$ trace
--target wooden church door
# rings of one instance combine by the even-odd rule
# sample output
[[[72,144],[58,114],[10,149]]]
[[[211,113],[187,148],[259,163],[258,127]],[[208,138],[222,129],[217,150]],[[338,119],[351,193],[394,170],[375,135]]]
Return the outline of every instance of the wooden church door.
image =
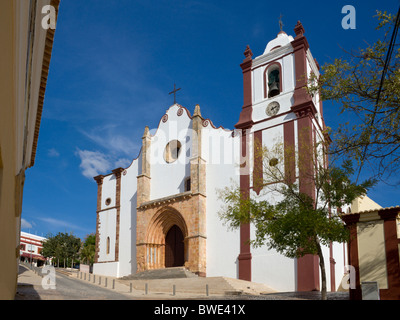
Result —
[[[184,266],[184,238],[183,234],[181,230],[177,225],[173,225],[167,233],[165,240],[165,268],[172,267]]]

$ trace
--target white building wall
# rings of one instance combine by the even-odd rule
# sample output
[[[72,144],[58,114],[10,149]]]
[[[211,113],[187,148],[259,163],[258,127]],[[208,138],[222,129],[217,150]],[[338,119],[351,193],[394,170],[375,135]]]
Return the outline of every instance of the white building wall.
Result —
[[[265,246],[251,249],[252,255],[252,281],[258,283],[263,283],[276,290],[277,291],[295,291],[296,277],[296,260],[294,259],[288,258],[280,254],[274,250],[270,250]],[[251,230],[251,236],[255,239],[255,231],[253,227]]]
[[[137,201],[137,176],[140,174],[139,169],[139,164],[141,161],[141,152],[136,160],[135,159],[129,167],[125,169],[125,170],[121,176],[120,221],[119,246],[119,260],[118,277],[121,277],[136,273],[136,233],[137,217],[136,213]]]
[[[118,271],[119,262],[108,262],[106,263],[95,263],[93,266],[93,274],[107,276],[113,277],[117,277]]]
[[[332,288],[331,283],[331,279],[332,275],[330,266],[331,266],[330,262],[331,256],[330,252],[330,248],[326,246],[323,246],[323,252],[325,265],[327,286],[327,291],[337,291],[340,285],[342,280],[345,273],[345,267],[347,263],[345,244],[341,243],[334,242],[332,245],[333,258],[335,262],[335,268],[334,272],[335,280],[335,286],[336,287]],[[320,283],[322,286],[322,281],[321,272],[319,268],[320,274]]]
[[[192,140],[192,129],[191,120],[186,114],[186,109],[180,117],[177,113],[179,109],[178,105],[172,105],[167,112],[168,120],[165,122],[161,121],[159,126],[154,135],[151,139],[151,166],[150,173],[152,181],[156,181],[156,183],[151,183],[151,200],[169,196],[184,192],[184,179],[190,176],[190,160]],[[178,140],[182,146],[178,159],[172,163],[167,163],[164,158],[164,151],[167,143],[173,140]]]
[[[295,88],[295,81],[296,83],[295,77],[294,58],[294,54],[290,54],[283,57],[282,58],[282,79],[284,79],[282,86],[282,92],[286,92],[293,91]]]
[[[265,68],[260,67],[255,69],[254,69],[252,73],[252,82],[254,85],[252,86],[253,92],[252,91],[253,97],[253,105],[258,103],[264,99],[264,89],[263,85],[264,81],[263,80],[264,72]]]
[[[347,243],[339,243],[335,242],[334,244],[333,242],[333,250],[335,262],[336,262],[335,267],[335,283],[336,287],[335,290],[337,290],[340,286],[342,281],[345,274],[345,270],[347,270],[348,266]]]
[[[267,245],[259,247],[251,247],[252,259],[252,282],[263,283],[278,291],[291,291],[295,290],[296,276],[296,260],[285,257],[272,249],[268,249]],[[262,137],[263,145],[271,150],[276,143],[283,143],[283,124],[279,125],[276,124],[282,123],[282,118],[280,117],[262,124],[272,128],[262,131]],[[272,192],[270,188],[264,187],[258,196],[254,191],[251,191],[250,196],[260,201],[267,200],[272,203],[275,203],[281,200],[281,194]],[[251,231],[250,236],[253,241],[256,237],[256,229],[254,225],[251,225]]]
[[[21,231],[20,236],[20,240],[19,240],[21,245],[24,244],[25,246],[25,250],[20,250],[20,252],[36,254],[42,254],[39,252],[42,248],[43,250],[43,244],[41,243],[47,241],[47,238]]]
[[[101,203],[101,210],[104,210],[115,206],[116,204],[116,180],[115,175],[111,174],[106,176],[105,176],[103,180],[102,190]],[[107,206],[106,202],[107,199],[111,199],[111,201]]]
[[[109,209],[111,210],[103,211],[99,212],[99,232],[100,236],[99,243],[99,255],[98,262],[113,261],[115,260],[115,252],[116,230],[116,209]],[[107,238],[110,238],[109,251],[107,254]]]
[[[206,183],[207,205],[207,215],[206,220],[207,236],[206,261],[207,265],[206,269],[207,277],[222,276],[238,278],[238,262],[237,260],[240,249],[240,237],[239,230],[230,230],[223,222],[218,215],[223,201],[219,197],[219,191],[228,186],[239,185],[239,167],[238,167],[240,151],[240,135],[232,137],[232,131],[228,131],[223,129],[214,129],[210,124],[202,130],[202,156],[206,163]]]
[[[99,253],[98,263],[93,264],[93,273],[96,274],[110,276],[116,276],[118,272],[118,262],[113,262],[115,259],[116,224],[116,209],[112,207],[116,206],[116,180],[115,175],[111,174],[104,177],[103,181],[101,197],[101,211],[98,213],[99,217]],[[109,253],[107,253],[107,238],[109,238]],[[107,199],[111,199],[110,204],[105,203]]]

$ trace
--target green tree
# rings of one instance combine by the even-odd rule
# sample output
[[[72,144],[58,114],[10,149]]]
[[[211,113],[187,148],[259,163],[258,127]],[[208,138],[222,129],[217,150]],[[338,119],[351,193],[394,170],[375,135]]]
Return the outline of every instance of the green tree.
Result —
[[[264,245],[290,258],[299,258],[307,254],[318,255],[321,273],[321,291],[322,299],[326,299],[326,274],[322,246],[327,246],[332,242],[344,242],[348,240],[348,232],[340,218],[339,210],[333,210],[349,204],[357,197],[366,194],[367,190],[376,182],[370,179],[358,185],[350,180],[354,170],[351,161],[344,161],[341,166],[326,165],[325,148],[320,144],[307,151],[303,149],[301,157],[292,150],[284,150],[283,145],[277,142],[271,149],[258,147],[259,151],[263,157],[263,192],[257,197],[247,197],[243,195],[239,187],[233,185],[221,190],[219,196],[225,204],[219,212],[220,217],[231,229],[239,228],[242,223],[251,223],[255,228],[255,238],[250,241],[253,246],[258,247]],[[284,163],[290,163],[291,159],[296,162],[298,170],[308,175],[304,178],[313,185],[315,192],[315,199],[300,191],[298,180],[289,179],[292,174]],[[311,170],[308,163],[310,160],[312,165]],[[303,155],[308,151],[309,157]]]
[[[44,257],[53,258],[55,257],[56,253],[57,243],[57,239],[51,234],[47,234],[46,236],[47,240],[43,242],[43,247],[41,253]]]
[[[63,233],[59,233],[54,236],[50,233],[47,237],[47,241],[43,242],[43,246],[42,255],[45,257],[53,258],[54,264],[55,262],[58,267],[61,263],[66,268],[66,261],[69,264],[79,257],[79,251],[81,244],[81,240],[72,234]]]
[[[348,52],[345,58],[336,59],[332,62],[324,64],[321,68],[321,74],[319,78],[313,74],[309,80],[308,89],[311,94],[320,93],[322,100],[329,101],[340,106],[340,113],[343,118],[348,117],[353,120],[341,124],[332,134],[333,144],[330,150],[332,154],[349,157],[357,162],[359,175],[362,167],[376,177],[386,180],[400,171],[400,48],[397,39],[397,31],[400,24],[399,10],[398,16],[384,12],[377,11],[377,28],[382,34],[381,39],[371,44],[366,44],[365,48]]]
[[[95,244],[96,238],[94,233],[87,235],[80,251],[81,261],[87,264],[91,265],[94,263],[95,253]]]

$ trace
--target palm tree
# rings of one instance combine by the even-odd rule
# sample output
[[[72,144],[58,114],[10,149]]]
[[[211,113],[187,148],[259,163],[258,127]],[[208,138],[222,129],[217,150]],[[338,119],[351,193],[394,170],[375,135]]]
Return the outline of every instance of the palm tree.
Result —
[[[91,265],[94,263],[95,251],[95,234],[91,234],[87,235],[81,249],[80,255],[81,257],[81,261],[84,263]]]

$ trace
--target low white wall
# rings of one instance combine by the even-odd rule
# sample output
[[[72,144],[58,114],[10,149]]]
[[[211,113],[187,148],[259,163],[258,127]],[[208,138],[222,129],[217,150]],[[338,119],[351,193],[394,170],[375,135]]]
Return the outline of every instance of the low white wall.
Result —
[[[278,253],[274,250],[270,250],[265,246],[257,248],[251,248],[252,258],[252,281],[258,283],[263,283],[277,291],[295,291],[296,281],[296,260],[294,259],[288,258]]]
[[[90,271],[90,267],[89,265],[81,264],[80,265],[79,271],[89,273]]]
[[[117,262],[111,262],[107,263],[95,263],[93,266],[93,274],[106,276],[119,277],[118,271],[118,267],[119,263]]]

